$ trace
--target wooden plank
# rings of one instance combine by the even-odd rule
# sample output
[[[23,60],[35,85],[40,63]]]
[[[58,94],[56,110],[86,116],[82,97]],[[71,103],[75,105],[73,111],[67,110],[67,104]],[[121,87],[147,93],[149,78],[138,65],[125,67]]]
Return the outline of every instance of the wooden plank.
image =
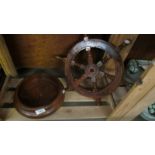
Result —
[[[51,115],[41,119],[36,119],[39,120],[72,120],[95,119],[104,119],[111,113],[112,109],[107,105],[103,106],[75,106],[71,107],[71,106],[64,107],[60,107],[60,109]],[[8,121],[24,121],[37,120],[35,119],[30,119],[23,116],[16,111],[16,109],[12,108],[5,110],[7,114],[6,116],[7,116],[5,120]]]
[[[84,96],[74,91],[66,91],[65,96],[64,102],[94,102],[95,100],[91,98]],[[7,91],[4,95],[4,96],[1,101],[1,104],[8,103],[13,103],[14,91]],[[101,101],[104,102],[106,102],[110,104],[114,104],[113,103],[111,96],[112,95],[108,95],[104,97],[103,97]]]
[[[0,121],[6,120],[5,119],[7,115],[5,108],[0,108]]]
[[[10,55],[4,39],[2,35],[0,35],[0,63],[4,71],[7,76],[16,76],[17,74],[16,70],[11,57]]]
[[[111,43],[115,45],[115,46],[119,46],[122,42],[123,43],[124,40],[128,39],[132,41],[130,45],[129,45],[123,49],[122,50],[120,53],[122,57],[123,61],[125,60],[134,44],[138,36],[138,34],[114,34],[110,36],[109,41]]]
[[[118,87],[114,93],[112,93],[113,98],[116,104],[118,104],[127,93],[127,89],[124,87]]]
[[[137,102],[135,106],[125,115],[120,119],[122,120],[132,120],[146,109],[147,107],[155,102],[155,87],[154,87],[138,102]]]
[[[5,79],[5,80],[0,92],[0,104],[1,106],[3,102],[2,101],[6,92],[8,82],[10,78],[8,75]]]
[[[8,82],[7,87],[10,88],[16,88],[24,78],[11,78]]]
[[[122,42],[123,43],[124,40],[128,39],[132,41],[130,45],[126,46],[125,48],[120,51],[120,55],[121,55],[123,61],[125,61],[125,60],[127,57],[137,38],[138,36],[138,34],[114,34],[110,36],[109,41],[111,43],[115,45],[115,46],[119,46]],[[106,68],[108,68],[106,69],[110,71],[114,70],[114,66],[115,66],[113,61],[111,59],[108,63]]]
[[[14,93],[14,91],[9,91],[5,92],[5,93],[2,98],[0,102],[0,105],[2,105],[6,103],[13,103]]]
[[[89,97],[84,96],[80,94],[75,91],[66,91],[65,98],[64,102],[91,102],[95,101],[95,100]],[[112,102],[111,97],[111,95],[106,95],[108,96],[103,97],[101,101],[104,102]]]
[[[119,120],[135,106],[138,101],[140,101],[140,99],[146,95],[146,93],[152,89],[155,85],[155,79],[154,81],[155,73],[155,66],[153,65],[151,65],[148,70],[145,71],[141,78],[142,80],[142,84],[140,85],[135,84],[123,98],[122,100],[115,109],[112,113],[108,118],[107,120]]]

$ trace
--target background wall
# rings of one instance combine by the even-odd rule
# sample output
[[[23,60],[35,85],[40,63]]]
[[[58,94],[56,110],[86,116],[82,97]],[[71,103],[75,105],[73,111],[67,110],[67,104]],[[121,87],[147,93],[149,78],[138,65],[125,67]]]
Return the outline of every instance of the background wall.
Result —
[[[20,68],[61,68],[64,66],[61,60],[56,59],[55,57],[59,55],[60,56],[66,56],[69,51],[73,45],[81,40],[82,40],[84,35],[78,34],[38,34],[40,35],[34,34],[22,34],[14,35],[10,34],[12,35],[4,35],[4,37],[15,65],[17,69]],[[109,35],[105,35],[99,34],[97,35],[89,35],[90,38],[100,38],[108,41]]]
[[[153,34],[142,34],[140,35],[139,35],[135,43],[128,56],[128,59],[134,58],[135,59],[145,59],[150,60],[154,58],[155,58],[155,35]]]
[[[84,35],[80,34],[26,34],[13,34],[4,35],[5,39],[11,55],[14,63],[17,69],[22,68],[63,68],[64,65],[61,60],[56,59],[55,57],[58,56],[66,56],[69,51],[73,45],[81,40],[82,40]],[[147,34],[141,34],[137,39],[127,59],[134,59],[132,58],[141,59],[151,59],[155,57],[155,35]],[[106,34],[95,34],[93,35],[87,35],[91,38],[99,38],[108,41],[110,35]]]

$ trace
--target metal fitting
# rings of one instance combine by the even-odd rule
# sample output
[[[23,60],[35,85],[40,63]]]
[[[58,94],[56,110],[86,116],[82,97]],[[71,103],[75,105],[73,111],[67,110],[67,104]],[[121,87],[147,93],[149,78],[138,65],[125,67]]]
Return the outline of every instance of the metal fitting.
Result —
[[[92,49],[90,47],[86,47],[86,51],[90,51]]]
[[[131,44],[132,41],[128,39],[125,39],[124,42],[124,44],[128,45]]]
[[[88,41],[89,37],[88,39],[88,36],[85,36],[84,39],[84,41]]]

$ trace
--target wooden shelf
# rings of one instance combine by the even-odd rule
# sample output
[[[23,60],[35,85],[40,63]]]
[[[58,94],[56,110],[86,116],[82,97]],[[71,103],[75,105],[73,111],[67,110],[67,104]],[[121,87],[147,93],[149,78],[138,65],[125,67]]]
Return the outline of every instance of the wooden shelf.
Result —
[[[83,96],[74,91],[66,91],[65,96],[64,104],[53,114],[47,117],[40,119],[36,119],[39,120],[95,120],[103,120],[107,118],[111,113],[113,111],[114,103],[112,95],[110,95],[103,97],[101,101],[103,105],[96,105],[94,100],[91,98]],[[6,89],[4,94],[1,100],[1,104],[4,107],[5,104],[9,105],[13,105],[13,101],[14,93],[15,89],[18,85],[23,79],[24,78],[11,78],[8,80],[7,78],[7,85],[5,82],[5,87]],[[3,116],[4,120],[13,121],[11,120],[16,120],[20,121],[25,120],[23,121],[30,120],[37,120],[35,119],[30,119],[23,116],[17,112],[15,108],[0,108],[0,111],[3,111]],[[63,78],[59,80],[63,83],[64,87],[66,87],[66,84]]]
[[[21,121],[38,120],[88,120],[93,119],[97,120],[99,119],[103,120],[107,118],[107,117],[112,111],[112,110],[109,105],[106,105],[102,106],[69,106],[63,107],[63,106],[58,110],[54,113],[49,116],[46,117],[41,119],[30,119],[23,116],[17,112],[15,108],[3,108],[3,113],[5,113],[7,122],[8,121]]]

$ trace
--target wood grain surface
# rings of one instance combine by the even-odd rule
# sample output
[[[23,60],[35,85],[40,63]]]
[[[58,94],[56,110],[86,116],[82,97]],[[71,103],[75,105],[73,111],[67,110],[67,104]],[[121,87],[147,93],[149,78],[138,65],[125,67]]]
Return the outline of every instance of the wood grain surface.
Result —
[[[76,43],[82,40],[83,40],[84,35],[80,34],[22,34],[14,35],[16,34],[12,35],[4,35],[6,42],[15,65],[17,68],[63,68],[64,65],[62,61],[58,59],[56,59],[56,56],[66,56],[69,51],[75,44]],[[107,39],[109,35],[104,35],[100,34],[96,35],[95,34],[93,35],[89,35],[90,38],[98,38],[106,40],[109,40]]]

